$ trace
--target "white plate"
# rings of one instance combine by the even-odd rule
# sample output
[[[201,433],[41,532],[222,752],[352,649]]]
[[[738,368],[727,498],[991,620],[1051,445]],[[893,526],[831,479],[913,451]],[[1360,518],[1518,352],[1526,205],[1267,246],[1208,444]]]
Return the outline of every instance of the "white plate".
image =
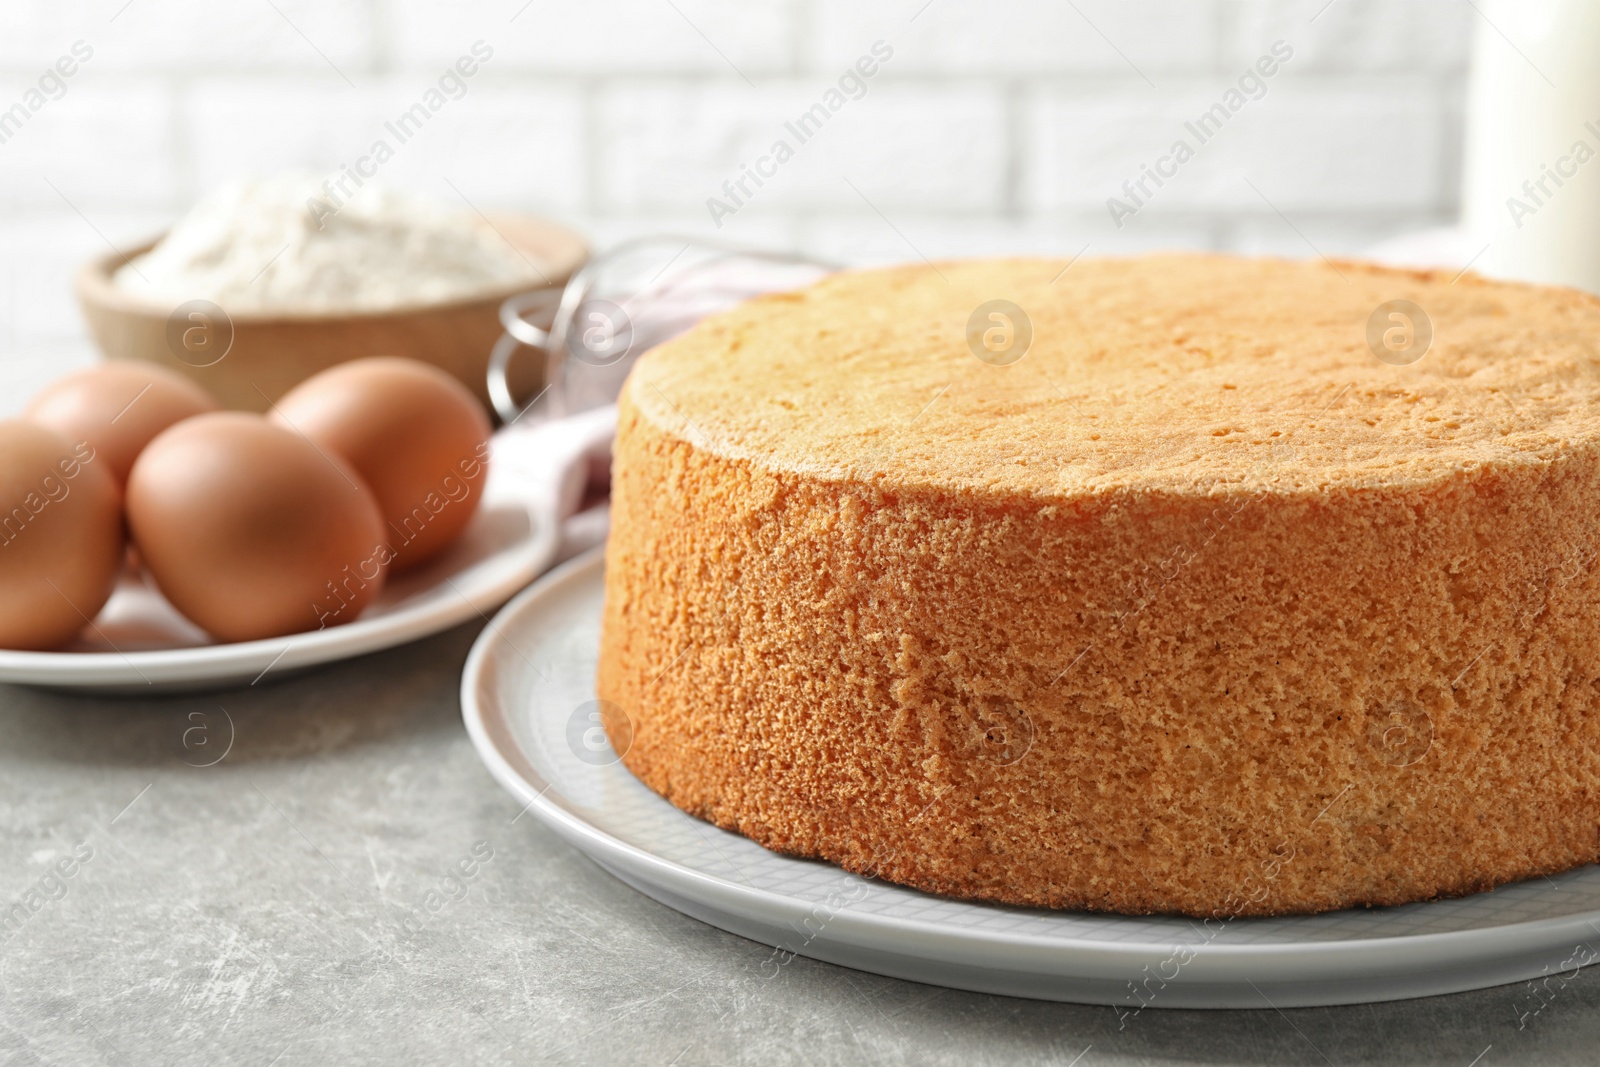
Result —
[[[1448,993],[1554,974],[1600,958],[1600,868],[1591,867],[1455,900],[1299,917],[1234,920],[1209,927],[1185,918],[1117,916],[1022,909],[945,899],[850,874],[830,865],[782,856],[682,813],[645,787],[618,762],[590,716],[602,597],[602,558],[597,550],[556,569],[506,606],[473,646],[462,681],[463,716],[475,747],[495,778],[555,832],[639,891],[702,921],[777,948],[761,964],[762,973],[775,976],[794,953],[895,977],[984,992],[1118,1006],[1124,1024],[1142,1008],[1258,1008],[1356,1003]]]
[[[216,644],[186,620],[137,574],[127,573],[101,613],[73,646],[61,652],[0,651],[0,682],[97,691],[142,694],[240,684],[405,643],[487,615],[546,568],[557,551],[560,536],[552,469],[538,454],[530,455],[522,438],[509,439],[504,431],[495,436],[482,503],[466,533],[442,558],[390,582],[358,619],[345,625],[267,640]]]

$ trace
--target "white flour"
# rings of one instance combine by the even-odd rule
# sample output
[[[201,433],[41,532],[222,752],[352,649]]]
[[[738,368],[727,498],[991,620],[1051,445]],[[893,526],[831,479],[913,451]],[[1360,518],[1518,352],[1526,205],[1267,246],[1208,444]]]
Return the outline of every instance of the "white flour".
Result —
[[[309,173],[289,173],[272,178],[235,182],[202,199],[151,251],[115,272],[117,287],[176,303],[199,298],[212,300],[229,310],[300,311],[376,310],[466,297],[513,284],[538,284],[540,264],[516,250],[473,213],[452,211],[433,201],[395,192],[369,183],[319,226],[307,204],[312,197],[323,198],[322,179]]]

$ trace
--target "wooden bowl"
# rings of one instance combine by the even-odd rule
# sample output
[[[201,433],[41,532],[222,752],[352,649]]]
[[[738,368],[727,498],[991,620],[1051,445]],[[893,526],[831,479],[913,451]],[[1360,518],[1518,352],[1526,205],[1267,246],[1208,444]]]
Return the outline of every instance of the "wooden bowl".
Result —
[[[492,413],[486,386],[486,369],[490,353],[501,332],[497,309],[506,298],[530,288],[526,283],[463,299],[381,311],[284,313],[256,310],[217,314],[217,305],[199,300],[178,307],[115,286],[112,275],[126,260],[116,252],[89,262],[77,274],[75,290],[95,341],[106,358],[155,362],[195,380],[228,408],[262,412],[297,383],[339,362],[374,355],[409,356],[441,367],[466,385]],[[540,267],[552,287],[561,286],[589,255],[587,243],[579,234],[546,220],[527,216],[495,217],[493,226]],[[522,396],[541,389],[541,360],[519,360],[513,388]],[[154,247],[154,239],[126,254],[130,260]]]

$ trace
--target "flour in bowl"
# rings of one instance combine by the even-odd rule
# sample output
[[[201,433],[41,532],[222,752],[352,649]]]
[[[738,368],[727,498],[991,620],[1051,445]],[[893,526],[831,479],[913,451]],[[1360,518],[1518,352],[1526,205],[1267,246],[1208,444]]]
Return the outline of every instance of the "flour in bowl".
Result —
[[[118,288],[177,303],[203,297],[231,311],[323,312],[370,311],[453,300],[523,284],[540,285],[540,265],[472,213],[455,211],[434,201],[369,184],[332,212],[320,178],[310,173],[290,173],[268,178],[235,182],[202,199],[152,250],[120,268],[114,277]]]

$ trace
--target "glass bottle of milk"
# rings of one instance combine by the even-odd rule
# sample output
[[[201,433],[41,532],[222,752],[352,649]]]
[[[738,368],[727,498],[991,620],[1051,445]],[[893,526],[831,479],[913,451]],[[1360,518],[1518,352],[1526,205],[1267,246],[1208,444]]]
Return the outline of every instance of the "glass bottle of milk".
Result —
[[[1478,0],[1477,34],[1469,93],[1463,198],[1464,223],[1478,242],[1489,244],[1474,266],[1490,275],[1573,286],[1600,293],[1600,0]]]

